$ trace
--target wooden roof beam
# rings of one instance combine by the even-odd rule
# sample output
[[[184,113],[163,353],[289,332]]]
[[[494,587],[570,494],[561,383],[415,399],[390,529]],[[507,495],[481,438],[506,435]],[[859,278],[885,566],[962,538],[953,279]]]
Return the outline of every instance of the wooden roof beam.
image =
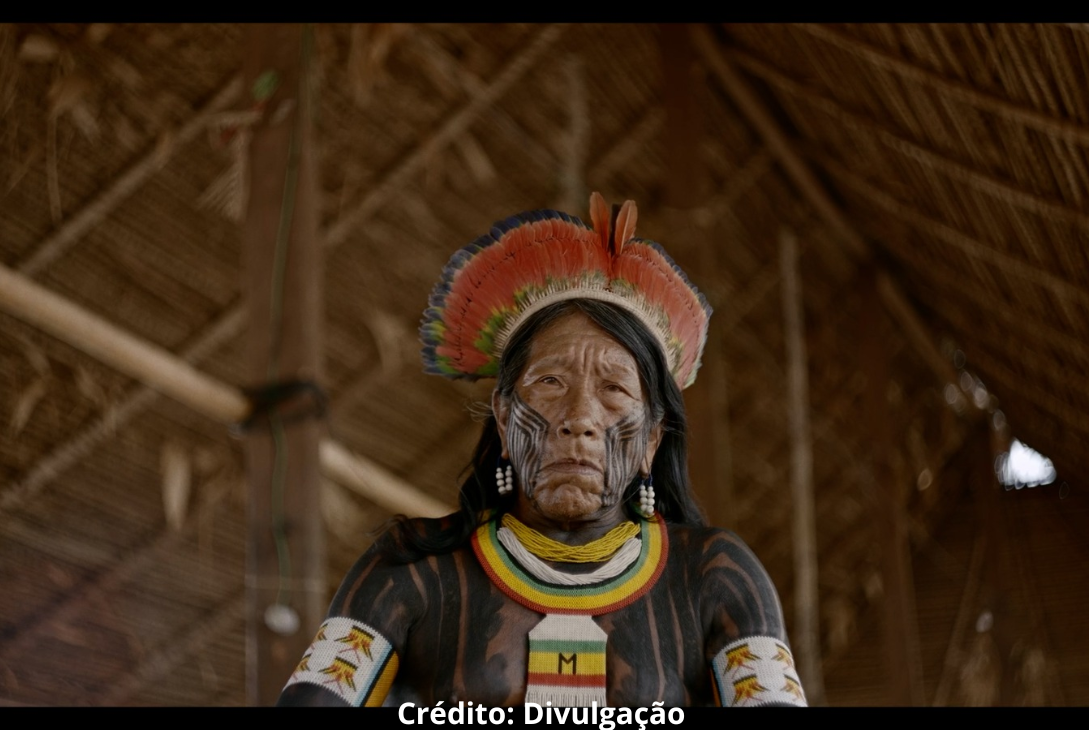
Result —
[[[956,248],[969,257],[981,261],[1013,278],[1029,282],[1062,298],[1089,303],[1089,293],[1084,287],[1068,281],[1025,260],[1003,253],[983,244],[972,237],[924,214],[915,208],[898,200],[875,186],[873,181],[864,179],[826,155],[821,155],[820,160],[822,167],[863,197],[899,219]]]
[[[904,136],[894,133],[875,120],[848,109],[837,100],[819,93],[812,87],[801,84],[747,50],[733,49],[730,53],[743,68],[778,89],[813,104],[845,126],[872,135],[891,149],[937,171],[955,180],[967,183],[977,190],[999,199],[1003,204],[1011,204],[1044,217],[1051,217],[1089,228],[1089,213],[1062,201],[1044,197],[1020,186],[1001,179],[991,173],[954,161],[947,156]]]
[[[692,29],[696,44],[713,73],[775,155],[793,182],[816,209],[838,232],[856,258],[873,272],[868,279],[873,298],[884,304],[931,367],[935,368],[944,382],[955,382],[955,368],[939,351],[927,327],[886,271],[874,268],[870,246],[852,227],[788,140],[768,110],[732,67],[706,27],[699,26]],[[885,625],[887,650],[892,671],[889,680],[895,702],[917,705],[921,697],[921,676],[909,557],[899,500],[886,499],[887,509],[876,514],[889,529],[883,549],[883,569],[893,600],[888,602]],[[867,352],[873,353],[869,365],[876,377],[871,378],[867,408],[873,428],[889,428],[878,412],[885,400],[876,394],[886,386],[888,362],[876,338],[879,330],[875,320],[867,330]],[[886,458],[874,458],[874,479],[888,484],[890,474]],[[883,455],[891,446],[891,432],[887,432],[879,450]],[[893,483],[888,485],[894,495],[898,493]]]
[[[639,120],[631,127],[629,132],[609,148],[590,169],[590,175],[603,181],[608,179],[634,155],[642,153],[658,133],[665,122],[665,112],[658,105],[650,107]]]
[[[453,82],[461,85],[471,97],[489,96],[488,84],[467,68],[445,48],[428,35],[422,33],[416,40],[423,48],[427,59]],[[508,114],[499,108],[493,108],[489,114],[489,121],[495,124],[517,143],[521,151],[536,163],[546,168],[554,164],[554,156],[533,136]]]
[[[696,47],[714,75],[755,129],[763,138],[788,175],[803,195],[838,233],[851,253],[861,262],[871,258],[870,246],[846,219],[800,156],[796,153],[777,123],[741,77],[735,71],[709,30],[701,25],[693,29]],[[884,271],[878,271],[878,287],[882,301],[903,329],[925,363],[932,369],[942,382],[956,382],[957,374],[953,364],[940,352],[925,323],[905,296],[897,283]]]
[[[559,36],[559,28],[546,26],[537,31],[532,41],[511,59],[504,70],[483,87],[454,115],[447,118],[412,151],[400,160],[360,201],[350,212],[333,223],[322,239],[330,249],[340,244],[352,230],[365,222],[367,216],[379,209],[393,189],[408,182],[412,174],[421,170],[428,157],[453,138],[531,68],[533,63]],[[76,464],[120,427],[152,405],[158,397],[157,392],[140,384],[121,401],[110,407],[89,426],[50,452],[23,478],[0,493],[0,514],[20,505],[50,483],[58,475]],[[180,359],[190,362],[199,361],[238,336],[244,326],[245,316],[242,304],[238,302],[219,316],[209,327],[195,335],[192,343],[181,352]]]
[[[183,636],[167,640],[124,676],[117,679],[94,703],[100,706],[121,706],[150,682],[166,679],[171,672],[186,659],[229,630],[236,628],[245,618],[246,599],[244,593],[230,599],[207,618],[189,627]]]
[[[140,339],[7,268],[0,264],[0,309],[43,330],[200,413],[227,425],[241,423],[250,413],[250,403],[239,389],[214,379],[164,349]],[[366,459],[327,438],[320,447],[322,469],[328,476],[392,511],[419,516],[440,516],[451,512],[452,508]]]
[[[393,192],[406,184],[411,176],[421,170],[430,159],[469,127],[485,109],[489,107],[533,66],[538,59],[560,36],[562,28],[555,25],[546,25],[535,30],[533,34],[507,62],[504,68],[484,87],[456,112],[445,120],[435,133],[427,137],[367,194],[358,206],[341,216],[324,235],[324,245],[332,247],[337,246],[372,214],[388,201]]]
[[[164,147],[156,144],[128,166],[126,170],[103,188],[101,192],[37,245],[31,254],[15,266],[18,271],[29,276],[37,274],[72,247],[78,240],[107,217],[116,207],[130,196],[154,174],[164,167],[172,156],[194,137],[206,128],[239,97],[242,87],[242,78],[235,74],[219,88],[205,106],[181,124],[175,133],[171,144]]]
[[[942,93],[982,110],[994,113],[1008,121],[1023,124],[1047,135],[1080,144],[1089,144],[1089,128],[1081,124],[1049,115],[1033,108],[1014,103],[1005,98],[981,91],[969,84],[949,78],[931,70],[924,69],[841,32],[816,24],[795,24],[797,28],[865,60],[875,66],[894,73],[907,80],[929,86]]]
[[[787,357],[787,405],[790,441],[790,478],[792,510],[792,540],[794,575],[793,588],[796,594],[794,626],[795,644],[798,650],[799,674],[805,685],[807,699],[811,705],[821,706],[826,703],[822,671],[818,580],[816,514],[813,480],[813,436],[810,424],[808,358],[805,340],[804,307],[796,235],[789,230],[780,233],[780,267],[783,284],[781,288],[785,346]]]
[[[190,539],[199,526],[198,520],[187,520],[180,530],[165,530],[157,532],[148,539],[128,548],[108,567],[89,580],[62,594],[44,610],[35,613],[19,625],[17,632],[7,643],[0,645],[0,660],[9,661],[25,652],[33,641],[40,638],[40,633],[47,625],[60,625],[70,622],[87,609],[94,597],[115,591],[124,583],[148,567],[157,556],[173,551]]]

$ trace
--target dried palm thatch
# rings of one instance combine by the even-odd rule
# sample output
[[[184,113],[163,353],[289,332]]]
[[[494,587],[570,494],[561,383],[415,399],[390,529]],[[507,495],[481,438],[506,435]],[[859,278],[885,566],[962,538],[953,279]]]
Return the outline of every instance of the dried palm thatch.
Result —
[[[1080,24],[733,24],[690,27],[684,70],[670,70],[675,30],[636,24],[571,25],[356,24],[315,27],[323,327],[329,438],[377,468],[343,480],[395,479],[449,504],[478,432],[472,415],[488,398],[487,384],[452,384],[425,377],[415,363],[415,329],[432,283],[449,254],[515,210],[561,205],[579,215],[588,189],[639,202],[639,234],[664,242],[717,308],[700,387],[690,404],[712,458],[694,454],[699,496],[714,522],[734,528],[753,546],[778,585],[790,623],[818,652],[827,704],[1086,704],[1089,652],[1080,618],[1089,606],[1089,589],[1074,576],[1089,546],[1084,536],[1089,408],[1089,86],[1089,31]],[[0,309],[0,582],[0,702],[10,704],[245,705],[245,496],[241,450],[220,422],[153,391],[130,375]],[[0,25],[0,265],[231,388],[247,384],[240,336],[246,327],[240,241],[247,201],[248,129],[257,119],[240,76],[248,26],[232,24],[90,24]],[[390,512],[334,480],[326,486],[329,592]],[[994,479],[993,460],[1015,438],[1046,453],[1059,475],[1051,486],[1004,490]],[[812,537],[798,532],[790,455],[807,435],[811,451]],[[779,241],[787,229],[796,237],[800,322],[785,323]],[[807,428],[788,394],[790,344],[804,344]],[[899,606],[914,641],[888,639],[889,606]],[[796,554],[806,539],[815,551],[815,576],[800,576]],[[898,550],[911,562],[898,574],[883,557]],[[886,666],[901,653],[912,671]]]

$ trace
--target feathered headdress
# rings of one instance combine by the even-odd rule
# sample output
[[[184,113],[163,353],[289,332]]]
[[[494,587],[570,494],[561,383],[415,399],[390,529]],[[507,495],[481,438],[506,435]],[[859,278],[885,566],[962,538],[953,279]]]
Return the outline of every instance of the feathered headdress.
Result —
[[[518,327],[532,314],[553,303],[571,299],[593,299],[611,303],[633,313],[658,340],[677,384],[683,389],[694,381],[706,339],[711,309],[706,300],[657,242],[634,237],[637,214],[635,203],[629,200],[611,212],[603,197],[595,191],[590,198],[592,229],[579,219],[555,210],[528,211],[495,223],[489,232],[453,254],[434,288],[420,328],[425,372],[470,379],[496,376],[504,347]]]

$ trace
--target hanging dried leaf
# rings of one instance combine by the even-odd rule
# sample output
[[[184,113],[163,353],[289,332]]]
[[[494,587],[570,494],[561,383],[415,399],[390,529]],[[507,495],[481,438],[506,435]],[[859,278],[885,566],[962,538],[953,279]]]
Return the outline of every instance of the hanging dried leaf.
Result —
[[[3,675],[4,683],[9,690],[17,690],[20,688],[20,684],[16,675],[6,664],[0,664],[0,671]]]
[[[114,132],[119,144],[128,151],[136,150],[140,140],[139,133],[128,118],[124,115],[120,115],[112,126]]]
[[[423,236],[428,237],[439,235],[444,226],[432,211],[429,204],[430,199],[414,196],[406,196],[401,203],[409,212],[411,222]]]
[[[13,437],[19,434],[24,428],[38,403],[44,396],[48,390],[48,379],[43,376],[34,381],[22,391],[16,401],[9,424],[9,431]]]
[[[55,116],[50,116],[47,121],[46,158],[47,190],[51,220],[55,226],[59,224],[63,215],[60,191],[57,157],[57,124]]]
[[[211,512],[226,499],[230,496],[234,484],[237,480],[237,475],[220,472],[201,485],[198,505],[200,519],[210,518]]]
[[[192,460],[195,474],[199,476],[206,476],[218,471],[224,467],[226,460],[221,452],[211,447],[204,446],[197,448],[193,451]]]
[[[72,109],[71,116],[72,120],[83,135],[88,139],[92,141],[97,140],[99,133],[99,126],[97,120],[87,105],[81,104]]]
[[[350,544],[357,543],[365,527],[364,511],[341,486],[329,480],[323,479],[321,483],[321,509],[324,521],[328,529],[341,540]]]
[[[220,687],[220,680],[213,664],[203,652],[198,655],[198,664],[200,671],[202,683],[206,691],[211,692]]]
[[[406,358],[404,344],[409,341],[415,348],[415,333],[409,330],[395,317],[384,311],[374,310],[366,315],[365,319],[366,325],[375,343],[379,356],[382,371],[388,376],[402,369]]]
[[[1048,704],[1049,690],[1052,685],[1047,660],[1042,650],[1037,647],[1030,647],[1024,653],[1021,664],[1016,673],[1024,688],[1025,706],[1044,706]]]
[[[54,41],[44,36],[33,34],[25,38],[18,54],[19,60],[30,62],[49,62],[55,60],[58,55],[59,49]]]
[[[864,591],[868,601],[875,602],[884,596],[884,588],[882,579],[880,573],[875,571],[869,575],[864,584]]]
[[[23,353],[32,367],[39,375],[44,376],[51,374],[52,370],[51,366],[47,357],[34,343],[24,337],[20,336],[18,338],[21,342],[23,346]]]
[[[54,117],[73,110],[78,106],[85,104],[87,99],[94,89],[94,84],[84,75],[77,73],[71,73],[56,79],[51,86],[47,95],[50,107],[50,113]]]
[[[106,407],[109,403],[109,399],[104,389],[86,368],[81,365],[76,368],[75,380],[77,388],[81,394],[97,406],[102,407]]]
[[[85,648],[90,645],[83,630],[68,624],[60,624],[52,626],[50,636],[53,638],[70,645]]]
[[[998,694],[1001,677],[1001,661],[990,632],[976,633],[960,668],[959,687],[963,706],[972,707],[984,707],[993,706]]]
[[[270,115],[268,122],[270,126],[274,126],[278,125],[287,119],[296,106],[296,100],[288,98],[280,101]]]
[[[239,222],[243,220],[248,198],[248,143],[250,136],[248,129],[234,137],[230,143],[232,155],[232,160],[228,168],[208,185],[197,201],[199,207],[218,211],[232,221]]]
[[[113,28],[112,23],[92,23],[85,32],[85,36],[88,42],[92,44],[99,44],[109,35]]]
[[[154,156],[157,164],[161,167],[166,165],[172,155],[175,144],[175,134],[172,129],[168,129],[158,136],[154,152]]]
[[[20,67],[16,60],[17,51],[15,47],[16,41],[16,32],[12,24],[0,24],[0,118],[4,118],[12,138],[16,138],[17,130],[17,124],[7,124],[11,118],[9,114],[15,101],[20,73]]]
[[[47,564],[45,572],[49,580],[55,585],[61,588],[66,589],[71,588],[74,583],[74,579],[69,571],[54,563]]]
[[[14,167],[8,180],[5,193],[11,192],[22,180],[26,175],[38,162],[41,158],[45,150],[44,145],[39,141],[29,152],[25,154],[23,159],[18,165]]]
[[[157,28],[153,27],[147,35],[146,42],[149,48],[160,51],[167,49],[173,43],[173,39],[169,33]]]
[[[479,93],[483,84],[471,74],[459,73],[460,67],[450,54],[430,37],[422,37],[417,45],[413,46],[420,71],[429,78],[435,90],[445,99],[452,99],[464,90],[471,94]]]
[[[162,490],[164,510],[168,527],[176,531],[184,527],[191,487],[191,466],[188,453],[182,445],[172,441],[168,441],[163,444],[160,463],[162,475]]]
[[[492,182],[496,176],[496,170],[486,152],[472,134],[467,133],[457,139],[456,145],[476,182],[482,185]]]
[[[190,117],[194,112],[193,107],[180,96],[172,92],[165,90],[158,93],[152,102],[153,114],[156,120],[160,120],[169,123]]]
[[[114,57],[109,62],[109,71],[125,86],[130,90],[135,91],[143,84],[143,77],[139,70],[123,58],[119,57]]]
[[[362,23],[354,25],[352,29],[348,62],[348,78],[356,103],[362,103],[381,74],[387,58],[397,40],[403,36],[408,28],[407,24],[389,23]]]
[[[837,595],[831,599],[825,611],[828,627],[828,643],[830,648],[835,651],[848,646],[853,636],[855,627],[855,612],[852,603],[844,596]]]

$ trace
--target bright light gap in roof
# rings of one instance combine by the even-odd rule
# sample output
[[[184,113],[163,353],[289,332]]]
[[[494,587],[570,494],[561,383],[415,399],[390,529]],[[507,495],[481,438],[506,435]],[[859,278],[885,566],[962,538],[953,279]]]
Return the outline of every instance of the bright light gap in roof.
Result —
[[[1051,484],[1056,479],[1056,473],[1051,460],[1014,438],[1008,451],[998,456],[995,466],[997,477],[1007,490]]]
[[[1057,473],[1050,459],[1016,439],[1012,439],[1008,450],[997,457],[994,465],[997,479],[1007,490],[1029,488],[1054,483]],[[991,410],[992,426],[999,431],[1004,431],[1008,425],[1005,416],[981,380],[965,369],[966,361],[965,353],[950,342],[946,342],[946,349],[959,373],[959,390],[952,382],[946,385],[944,395],[947,403],[961,413],[965,407],[964,396],[968,397],[978,410]],[[930,478],[927,470],[920,474],[918,486],[921,491],[929,486]]]

